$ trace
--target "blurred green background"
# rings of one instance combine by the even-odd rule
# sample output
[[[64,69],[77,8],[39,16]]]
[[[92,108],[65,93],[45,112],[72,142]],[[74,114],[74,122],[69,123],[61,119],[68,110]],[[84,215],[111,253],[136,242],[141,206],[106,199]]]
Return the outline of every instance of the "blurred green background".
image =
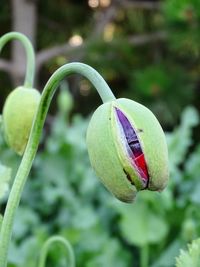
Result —
[[[166,133],[169,150],[170,172],[170,183],[163,193],[141,192],[133,205],[129,205],[121,203],[110,195],[95,176],[90,166],[85,141],[86,130],[90,116],[101,102],[99,97],[88,81],[76,75],[64,80],[52,103],[43,134],[41,145],[24,192],[15,222],[14,231],[9,257],[9,267],[35,267],[43,242],[53,234],[60,234],[69,239],[75,250],[78,267],[173,267],[180,248],[185,248],[187,243],[200,235],[200,149],[199,128],[200,96],[200,0],[141,1],[121,0],[98,0],[76,1],[59,0],[55,1],[17,0],[8,1],[2,0],[0,4],[0,35],[13,30],[25,33],[33,42],[36,53],[36,74],[35,86],[40,92],[50,76],[59,66],[72,61],[79,61],[89,64],[102,74],[117,97],[125,97],[133,99],[145,105],[155,113]],[[15,42],[2,49],[0,63],[1,96],[0,101],[1,110],[6,97],[11,90],[24,81],[25,52],[19,43]],[[1,134],[0,141],[0,157],[1,163],[11,168],[13,178],[20,160],[7,146]],[[48,259],[48,267],[56,266],[61,267],[66,264],[62,249],[58,247],[51,250]],[[7,195],[1,201],[1,212],[4,212]]]

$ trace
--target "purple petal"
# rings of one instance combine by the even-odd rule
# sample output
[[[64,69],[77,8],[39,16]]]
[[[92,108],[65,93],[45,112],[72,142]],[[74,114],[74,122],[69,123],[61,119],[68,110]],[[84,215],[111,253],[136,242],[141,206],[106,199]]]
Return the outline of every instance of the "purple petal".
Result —
[[[135,131],[128,119],[124,114],[119,108],[115,108],[118,119],[121,126],[129,148],[130,148],[133,154],[130,156],[132,159],[134,163],[134,166],[136,166],[137,170],[140,175],[141,179],[143,180],[145,184],[147,184],[149,177],[146,163],[140,143]],[[129,153],[128,153],[129,155],[131,154]]]

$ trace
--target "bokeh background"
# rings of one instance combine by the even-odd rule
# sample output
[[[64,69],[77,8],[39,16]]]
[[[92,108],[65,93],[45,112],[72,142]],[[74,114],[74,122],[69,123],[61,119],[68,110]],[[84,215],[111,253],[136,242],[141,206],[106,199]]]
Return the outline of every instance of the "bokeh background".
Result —
[[[110,195],[95,176],[90,166],[85,141],[86,130],[91,114],[101,102],[97,93],[88,81],[77,75],[72,76],[62,82],[60,88],[53,101],[46,122],[40,147],[36,158],[17,213],[9,259],[9,267],[35,267],[37,262],[39,253],[45,240],[53,234],[60,234],[68,239],[74,247],[78,267],[171,267],[175,265],[175,258],[179,253],[180,248],[186,248],[186,244],[200,235],[200,181],[199,177],[200,169],[199,123],[200,99],[200,0],[141,1],[125,0],[58,0],[54,1],[44,0],[0,0],[0,35],[13,30],[26,34],[33,43],[36,53],[36,72],[35,87],[41,91],[51,74],[63,64],[74,61],[80,61],[91,65],[103,76],[117,97],[126,97],[137,101],[145,105],[155,113],[166,133],[169,150],[170,180],[169,185],[163,193],[141,192],[133,205],[122,204]],[[1,51],[0,66],[1,94],[0,103],[1,111],[8,92],[23,83],[26,61],[24,49],[19,42],[12,42]],[[20,160],[7,146],[1,133],[0,142],[0,151],[1,163],[11,168],[13,178]],[[47,266],[65,266],[66,260],[62,248],[58,247],[50,250]],[[3,214],[7,197],[3,197],[0,208]]]

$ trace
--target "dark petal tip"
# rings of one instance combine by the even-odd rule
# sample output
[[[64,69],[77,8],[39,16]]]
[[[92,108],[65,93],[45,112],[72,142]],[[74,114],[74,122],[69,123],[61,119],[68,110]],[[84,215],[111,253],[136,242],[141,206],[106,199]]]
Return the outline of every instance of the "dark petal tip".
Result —
[[[142,180],[145,187],[147,187],[148,183],[149,177],[147,166],[143,152],[138,138],[135,130],[131,124],[128,119],[124,114],[119,108],[115,108],[118,119],[121,126],[123,130],[124,135],[126,139],[126,141],[131,151],[132,151],[131,158],[134,164],[132,165],[136,166],[136,169],[140,176],[141,180]],[[128,153],[129,155],[131,154],[129,153]]]

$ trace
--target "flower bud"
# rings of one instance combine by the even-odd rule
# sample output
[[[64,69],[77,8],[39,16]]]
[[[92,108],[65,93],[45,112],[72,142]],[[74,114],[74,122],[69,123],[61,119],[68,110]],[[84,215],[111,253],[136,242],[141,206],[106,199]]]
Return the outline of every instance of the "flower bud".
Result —
[[[21,86],[18,87],[9,94],[4,105],[3,112],[3,127],[6,140],[8,144],[14,151],[20,155],[23,154],[27,144],[30,132],[36,111],[39,104],[40,98],[40,93],[35,89],[29,88],[25,88]]]
[[[97,175],[108,189],[119,199],[125,202],[132,202],[137,192],[137,191],[146,189],[158,191],[163,190],[167,183],[168,177],[168,157],[167,146],[164,133],[158,121],[151,111],[142,105],[134,101],[125,98],[103,104],[94,112],[89,125],[87,133],[87,141],[88,151],[91,163]]]

